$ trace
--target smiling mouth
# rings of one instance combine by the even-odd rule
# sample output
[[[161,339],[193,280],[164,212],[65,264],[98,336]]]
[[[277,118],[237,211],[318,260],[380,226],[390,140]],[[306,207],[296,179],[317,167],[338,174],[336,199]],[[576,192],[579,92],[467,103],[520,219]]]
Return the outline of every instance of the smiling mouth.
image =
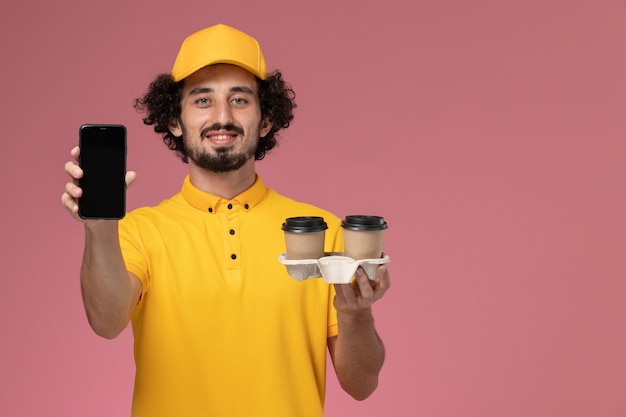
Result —
[[[214,125],[208,128],[207,128],[202,131],[202,137],[207,140],[211,143],[218,146],[227,146],[231,144],[235,141],[237,137],[243,134],[240,129],[235,126],[230,125],[226,126]]]
[[[227,146],[233,144],[238,136],[238,134],[234,132],[210,132],[206,134],[205,133],[204,137],[208,142],[216,146],[222,146],[220,147]]]
[[[218,134],[220,135],[208,135],[207,137],[212,140],[227,140],[237,135]]]
[[[235,139],[238,135],[236,134],[228,134],[220,133],[218,134],[209,134],[205,136],[205,138],[213,142],[218,142],[227,141]]]

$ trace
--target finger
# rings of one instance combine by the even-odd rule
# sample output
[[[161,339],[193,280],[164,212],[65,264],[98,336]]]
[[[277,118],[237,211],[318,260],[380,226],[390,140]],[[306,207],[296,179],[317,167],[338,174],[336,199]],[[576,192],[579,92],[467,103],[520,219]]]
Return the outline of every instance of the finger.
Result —
[[[334,284],[335,292],[335,303],[341,303],[341,304],[345,303],[345,297],[343,294],[342,284]]]
[[[69,161],[65,164],[64,168],[65,172],[75,179],[80,179],[83,175],[83,171],[78,165],[75,161]]]
[[[71,149],[70,153],[73,158],[77,160],[80,154],[80,148],[77,146],[75,146],[75,147]]]
[[[377,276],[375,281],[374,292],[374,299],[377,300],[381,298],[384,294],[391,286],[390,277],[387,266],[383,264],[378,266],[377,271]]]
[[[364,270],[360,267],[356,270],[354,283],[355,282],[358,287],[359,288],[355,288],[355,295],[358,290],[358,294],[362,300],[365,304],[369,304],[373,303],[374,299],[374,290],[373,286],[375,283],[369,280]]]
[[[135,181],[137,177],[137,175],[135,171],[127,171],[125,178],[126,188],[129,188]]]
[[[65,188],[65,192],[69,197],[73,199],[77,199],[81,197],[82,195],[82,188],[72,182],[67,182]]]
[[[345,306],[354,305],[357,300],[357,296],[351,284],[335,284],[336,296],[336,300],[339,306]]]
[[[73,215],[77,215],[78,211],[78,204],[76,199],[75,199],[70,195],[67,192],[62,194],[61,199],[63,205],[66,210]]]

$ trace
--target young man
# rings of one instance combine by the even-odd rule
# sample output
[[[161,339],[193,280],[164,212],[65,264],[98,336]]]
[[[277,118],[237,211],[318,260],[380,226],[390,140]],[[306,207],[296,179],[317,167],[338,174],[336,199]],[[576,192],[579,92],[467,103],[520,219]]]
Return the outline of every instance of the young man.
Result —
[[[65,169],[73,180],[67,184],[61,201],[74,218],[84,223],[86,238],[80,285],[88,320],[96,334],[113,339],[132,321],[135,343],[136,378],[132,412],[134,417],[185,416],[322,417],[325,392],[326,352],[328,348],[341,387],[356,399],[365,399],[375,390],[384,358],[384,347],[374,328],[371,307],[389,289],[390,281],[386,265],[379,266],[376,281],[369,281],[360,268],[352,285],[329,285],[319,278],[296,282],[276,259],[285,249],[281,225],[288,216],[323,216],[327,224],[325,251],[341,251],[340,219],[325,210],[287,198],[264,186],[254,167],[276,143],[275,134],[293,120],[293,92],[278,72],[267,74],[264,58],[256,39],[226,25],[216,25],[189,36],[181,47],[171,74],[160,74],[136,106],[147,113],[144,119],[190,167],[180,192],[157,206],[134,210],[122,220],[80,220],[77,214],[81,190],[76,183],[83,173],[76,161],[81,150],[74,148]],[[130,171],[125,179],[130,186],[136,174]]]

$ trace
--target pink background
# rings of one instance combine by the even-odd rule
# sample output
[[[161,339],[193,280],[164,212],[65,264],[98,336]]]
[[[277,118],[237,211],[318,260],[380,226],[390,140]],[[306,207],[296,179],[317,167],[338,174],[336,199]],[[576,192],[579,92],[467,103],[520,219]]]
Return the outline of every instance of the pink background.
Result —
[[[327,415],[460,417],[626,416],[626,162],[626,2],[619,0],[336,1],[125,1],[44,0],[3,3],[0,19],[0,39],[3,139],[0,300],[0,416],[128,416],[133,381],[132,338],[129,330],[113,342],[98,338],[89,330],[82,307],[78,278],[83,236],[81,226],[68,218],[59,200],[66,179],[63,169],[81,123],[124,123],[129,132],[129,166],[140,174],[129,194],[129,208],[156,203],[178,191],[186,169],[140,119],[130,105],[157,73],[169,71],[181,40],[190,32],[220,22],[235,25],[259,38],[271,69],[280,69],[296,91],[299,105],[294,125],[283,136],[282,145],[258,166],[265,181],[280,192],[330,209],[340,216],[357,213],[383,214],[390,225],[384,251],[390,254],[393,288],[374,310],[389,353],[378,391],[363,404],[350,400],[329,377]]]

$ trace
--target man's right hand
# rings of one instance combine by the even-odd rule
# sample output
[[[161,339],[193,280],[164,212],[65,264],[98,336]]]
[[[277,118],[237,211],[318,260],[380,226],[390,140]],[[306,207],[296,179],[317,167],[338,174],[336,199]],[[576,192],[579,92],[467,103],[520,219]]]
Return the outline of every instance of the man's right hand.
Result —
[[[66,184],[65,191],[62,195],[61,200],[64,207],[76,220],[83,222],[84,220],[79,217],[78,212],[78,200],[82,194],[82,190],[78,185],[78,180],[83,176],[83,172],[78,163],[78,158],[80,154],[80,150],[79,147],[74,147],[70,153],[73,159],[65,164],[65,172],[69,175],[72,180]],[[125,179],[127,189],[135,181],[137,174],[133,171],[127,171]]]

